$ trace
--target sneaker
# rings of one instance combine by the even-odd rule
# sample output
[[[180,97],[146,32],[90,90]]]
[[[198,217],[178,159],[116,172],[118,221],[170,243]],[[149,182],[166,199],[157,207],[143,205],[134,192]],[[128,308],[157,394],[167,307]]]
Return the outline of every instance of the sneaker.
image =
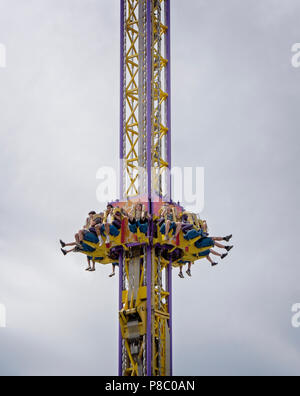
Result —
[[[212,263],[212,267],[219,265],[217,264],[219,263],[216,262]]]
[[[186,272],[189,277],[192,277],[191,271],[189,270],[186,271]]]
[[[224,239],[224,241],[225,241],[229,242],[233,236],[234,235],[228,235],[230,236],[226,236]]]
[[[66,247],[66,245],[61,239],[60,241],[61,247],[64,248]]]
[[[63,249],[61,249],[62,252],[65,257],[67,254],[67,252]]]
[[[179,273],[178,276],[182,279],[184,279],[184,275],[181,273]]]
[[[221,258],[222,260],[226,258],[228,255],[228,253],[224,254],[221,256]]]
[[[117,274],[113,273],[109,275],[109,278],[111,278],[115,276]]]
[[[226,246],[225,248],[227,251],[228,252],[233,249],[234,246]]]

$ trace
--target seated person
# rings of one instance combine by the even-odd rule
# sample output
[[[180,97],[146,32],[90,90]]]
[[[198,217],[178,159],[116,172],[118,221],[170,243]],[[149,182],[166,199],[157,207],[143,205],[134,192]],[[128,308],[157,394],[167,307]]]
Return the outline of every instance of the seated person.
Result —
[[[144,210],[144,205],[140,203],[139,203],[135,205],[134,209],[129,215],[129,228],[131,233],[136,234],[137,234],[138,230],[142,233],[146,235],[147,235],[149,225],[149,221],[150,217],[148,214],[148,212]]]
[[[182,223],[178,222],[178,217],[177,213],[176,208],[173,204],[168,204],[163,207],[163,208],[161,212],[161,216],[162,216],[160,223],[159,221],[160,230],[163,235],[165,235],[165,241],[169,241],[169,234],[171,230],[173,234],[172,242],[176,242],[175,241],[180,232],[181,228],[181,224]]]
[[[184,236],[186,236],[189,231],[193,230],[194,226],[193,225],[189,220],[189,216],[187,212],[184,212],[181,217],[181,229],[183,233]]]
[[[114,237],[118,237],[120,234],[122,223],[122,215],[120,209],[116,208],[116,209],[110,204],[109,204],[105,213],[103,223],[104,223],[101,228],[102,235],[103,234],[106,238],[106,244],[110,244],[110,236]]]
[[[83,230],[80,230],[75,236],[75,242],[69,243],[64,243],[61,239],[60,242],[62,248],[61,250],[64,255],[68,255],[67,254],[75,251],[77,246],[79,246],[82,239],[83,239],[82,236],[85,231],[89,230],[89,229],[92,225],[93,219],[96,214],[96,212],[95,211],[91,211],[88,215],[88,217],[84,226],[83,225]],[[68,247],[70,246],[74,246],[74,248],[68,251],[63,248]]]

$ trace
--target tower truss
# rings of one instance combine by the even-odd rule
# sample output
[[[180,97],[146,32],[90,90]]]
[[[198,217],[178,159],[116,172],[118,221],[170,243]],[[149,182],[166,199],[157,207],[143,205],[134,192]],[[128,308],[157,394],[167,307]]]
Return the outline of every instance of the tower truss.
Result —
[[[121,201],[142,200],[150,213],[154,212],[154,201],[170,201],[171,189],[170,175],[171,159],[170,46],[170,0],[121,0],[121,110],[120,125]],[[160,252],[154,244],[153,226],[151,223],[147,243],[131,244],[123,250],[120,260],[120,293],[119,306],[120,328],[119,355],[119,375],[144,376],[157,376],[172,375],[172,264],[161,259]]]
[[[169,0],[121,0],[121,115],[120,138],[121,178],[121,196],[123,200],[134,197],[145,195],[156,195],[164,199],[170,197],[171,142],[170,95],[170,7]]]

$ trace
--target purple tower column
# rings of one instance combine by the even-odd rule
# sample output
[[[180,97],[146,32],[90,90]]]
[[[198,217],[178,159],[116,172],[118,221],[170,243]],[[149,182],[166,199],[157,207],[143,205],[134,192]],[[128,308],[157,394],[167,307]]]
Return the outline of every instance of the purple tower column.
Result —
[[[171,199],[172,192],[171,175],[172,158],[171,157],[171,29],[170,6],[170,0],[166,0],[166,25],[168,26],[168,30],[166,36],[166,55],[168,62],[166,73],[166,79],[168,99],[167,104],[167,126],[168,130],[167,155],[167,159],[169,166],[169,174],[167,182],[168,183],[167,187],[168,199]],[[169,310],[170,318],[169,322],[170,334],[170,375],[173,376],[173,332],[172,309],[172,262],[170,262],[168,269],[168,282],[169,302]]]
[[[125,13],[125,0],[120,0],[121,19],[120,24],[120,200],[123,201],[124,199],[124,182],[123,177],[124,165],[123,160],[124,162],[124,154],[123,149],[125,136],[124,135],[124,76],[124,65],[125,61],[124,57],[124,53],[125,47],[124,49],[125,29],[124,23]]]
[[[119,262],[119,311],[121,311],[123,307],[122,297],[123,287],[123,261],[124,255],[123,251],[120,255]],[[119,376],[121,376],[123,375],[122,364],[122,349],[123,345],[122,344],[122,339],[121,328],[119,325]]]
[[[151,6],[152,0],[147,0],[147,165],[148,187],[149,213],[152,214],[152,154],[152,94],[152,61],[151,63],[152,55],[152,10]],[[150,245],[147,249],[147,375],[152,377],[152,248]]]
[[[170,7],[170,0],[166,0],[166,5],[165,3],[166,11],[166,22],[168,29],[166,36],[166,57],[168,60],[166,71],[166,79],[168,99],[167,102],[167,125],[168,131],[167,140],[168,138],[167,145],[167,158],[169,169],[169,174],[167,182],[167,188],[168,198],[171,199],[172,192],[171,177],[171,168],[172,164],[171,149],[171,39],[170,41],[171,35],[171,30]]]
[[[172,296],[172,261],[170,261],[168,268],[168,289],[169,295],[168,302],[170,319],[169,319],[170,339],[170,376],[174,375],[173,374],[173,329],[172,316],[173,308],[172,303],[173,305]]]
[[[124,20],[125,16],[124,12],[125,8],[125,0],[120,0],[121,19],[120,24],[120,74],[120,200],[123,201],[124,200],[123,171],[123,151],[124,135],[123,131],[124,109],[124,97],[123,93],[124,77],[124,61],[125,63],[124,54],[124,38],[125,31]],[[123,309],[122,308],[122,303],[123,281],[123,252],[120,256],[119,267],[119,310]],[[122,367],[122,340],[121,329],[119,326],[119,376],[123,376]]]

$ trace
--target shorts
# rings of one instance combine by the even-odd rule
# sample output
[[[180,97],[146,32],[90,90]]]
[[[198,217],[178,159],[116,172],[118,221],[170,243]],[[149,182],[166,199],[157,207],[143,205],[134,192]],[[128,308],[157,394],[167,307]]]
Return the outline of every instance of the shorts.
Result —
[[[110,235],[114,237],[118,237],[120,235],[120,231],[117,227],[112,224],[110,224]],[[105,225],[102,225],[101,229],[101,233],[103,236],[107,236],[105,234]]]
[[[211,248],[215,246],[215,242],[211,238],[207,237],[204,237],[195,243],[195,246],[199,249],[206,248]]]
[[[200,232],[195,229],[191,229],[193,230],[188,231],[184,237],[185,239],[189,241],[195,239],[202,236],[201,232]]]
[[[205,251],[201,253],[198,254],[198,257],[206,257],[210,254],[210,250],[206,250],[208,251]]]
[[[176,223],[174,222],[172,222],[170,226],[170,231],[173,231],[173,235],[175,235],[176,231]],[[165,235],[166,231],[166,224],[164,223],[161,227],[160,229],[161,233],[161,234]]]
[[[137,225],[141,233],[144,233],[146,235],[148,231],[148,223],[146,222],[147,223],[142,223],[139,221],[138,220]]]
[[[85,232],[84,237],[84,241],[90,242],[91,243],[98,244],[99,242],[99,240],[96,234],[92,232]]]

